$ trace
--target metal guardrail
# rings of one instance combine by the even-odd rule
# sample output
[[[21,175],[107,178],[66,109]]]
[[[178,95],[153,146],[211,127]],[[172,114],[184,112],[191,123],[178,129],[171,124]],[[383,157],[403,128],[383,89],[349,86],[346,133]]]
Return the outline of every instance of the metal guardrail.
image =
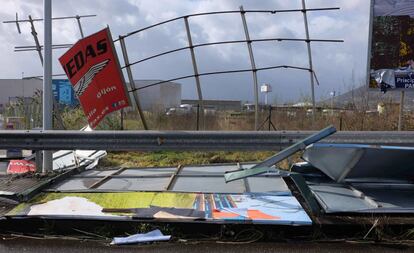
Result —
[[[315,131],[276,131],[272,132],[212,131],[105,131],[86,132],[54,130],[46,131],[0,131],[0,149],[8,149],[12,148],[38,150],[60,150],[83,149],[121,151],[156,151],[165,150],[182,151],[187,150],[202,151],[259,150],[280,150],[311,135]],[[326,143],[353,143],[357,144],[386,145],[414,146],[414,132],[401,132],[379,131],[377,132],[338,132],[327,138],[320,141]]]

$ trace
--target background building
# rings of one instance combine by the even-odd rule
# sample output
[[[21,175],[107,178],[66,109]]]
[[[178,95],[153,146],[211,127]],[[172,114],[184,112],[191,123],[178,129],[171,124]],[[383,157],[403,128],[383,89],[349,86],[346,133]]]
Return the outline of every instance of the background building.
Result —
[[[148,111],[164,111],[168,108],[174,107],[178,107],[181,103],[181,84],[172,82],[167,82],[152,86],[136,91],[140,100],[141,105],[143,110]],[[163,81],[161,80],[134,80],[136,88],[142,87]],[[131,101],[133,101],[133,95],[134,94],[130,93]],[[131,105],[135,108],[135,104]],[[127,86],[129,87],[129,83]]]
[[[220,111],[241,111],[241,101],[239,100],[203,100],[204,106],[207,109],[214,109]],[[181,104],[188,104],[196,107],[199,101],[196,99],[183,99],[182,101],[181,99]]]
[[[167,82],[161,84],[142,89],[137,91],[143,110],[149,111],[164,110],[171,107],[178,107],[181,103],[181,84],[171,82]],[[32,98],[36,91],[42,91],[42,80],[37,78],[31,78],[29,79],[0,79],[0,109],[5,107],[9,102],[15,102],[19,98]],[[54,84],[58,84],[59,89],[54,89],[54,94],[62,104],[68,105],[66,97],[73,97],[73,90],[69,95],[65,93],[67,87],[60,84],[66,80],[59,79],[61,80],[53,80]],[[136,87],[142,87],[162,81],[160,80],[135,80]],[[129,94],[134,102],[132,93]],[[134,109],[136,104],[132,103]],[[63,96],[62,94],[65,94],[69,96]]]
[[[36,91],[42,91],[42,79],[31,79],[0,79],[0,107],[3,108],[10,102],[14,102],[18,98],[32,98]]]

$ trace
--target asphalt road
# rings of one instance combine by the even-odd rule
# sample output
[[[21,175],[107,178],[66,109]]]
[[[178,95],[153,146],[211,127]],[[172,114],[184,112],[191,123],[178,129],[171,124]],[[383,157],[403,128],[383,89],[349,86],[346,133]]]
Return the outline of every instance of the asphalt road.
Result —
[[[101,253],[110,252],[155,252],[159,253],[184,252],[195,253],[210,252],[214,253],[221,252],[232,252],[236,253],[253,252],[281,252],[286,253],[307,252],[314,253],[325,252],[346,253],[355,252],[368,253],[397,252],[414,252],[414,248],[370,244],[342,243],[262,243],[240,244],[225,244],[212,242],[206,243],[165,243],[137,246],[139,245],[117,246],[110,246],[104,243],[91,242],[68,240],[46,239],[25,239],[27,238],[7,239],[3,238],[0,242],[0,252],[19,252],[42,253],[71,253],[75,252],[86,253],[97,252]]]

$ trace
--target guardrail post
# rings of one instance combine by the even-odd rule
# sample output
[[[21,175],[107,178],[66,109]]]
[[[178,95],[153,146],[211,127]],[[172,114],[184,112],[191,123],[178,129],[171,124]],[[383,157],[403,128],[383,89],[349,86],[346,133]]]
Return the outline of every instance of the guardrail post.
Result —
[[[198,124],[201,123],[201,129],[204,129],[205,123],[204,116],[204,106],[202,93],[199,74],[196,59],[193,45],[192,40],[191,33],[188,20],[188,17],[184,17],[184,19],[186,31],[189,47],[191,54],[191,56],[193,68],[196,84],[198,96],[198,106],[197,110],[199,110],[198,114],[197,112],[197,130],[199,130],[199,126]]]
[[[255,111],[254,130],[258,130],[259,126],[258,116],[259,108],[258,88],[257,71],[253,52],[249,33],[244,11],[243,6],[240,6],[240,12],[244,29],[250,59],[253,76],[254,86],[254,93]]]
[[[402,130],[404,107],[404,103],[405,91],[403,90],[401,91],[400,100],[399,110],[398,127],[398,131],[401,131]]]
[[[140,104],[139,99],[135,85],[132,73],[129,62],[129,60],[125,44],[124,37],[120,36],[119,35],[119,39],[123,56],[125,65],[130,85],[134,99],[135,103],[141,119],[143,125],[145,130],[149,130]]]

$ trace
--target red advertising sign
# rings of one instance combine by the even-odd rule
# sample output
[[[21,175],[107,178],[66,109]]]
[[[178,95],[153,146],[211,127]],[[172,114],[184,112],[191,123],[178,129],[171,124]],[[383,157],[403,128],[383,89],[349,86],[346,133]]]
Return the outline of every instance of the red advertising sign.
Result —
[[[113,43],[109,27],[78,41],[63,55],[59,59],[59,60],[71,83],[75,93],[78,98],[86,116],[90,126],[94,129],[104,117],[110,113],[125,107],[129,106],[129,99],[125,84]]]
[[[36,171],[36,167],[34,163],[30,161],[22,160],[10,160],[7,170],[7,174],[20,174],[30,172],[34,172]]]

